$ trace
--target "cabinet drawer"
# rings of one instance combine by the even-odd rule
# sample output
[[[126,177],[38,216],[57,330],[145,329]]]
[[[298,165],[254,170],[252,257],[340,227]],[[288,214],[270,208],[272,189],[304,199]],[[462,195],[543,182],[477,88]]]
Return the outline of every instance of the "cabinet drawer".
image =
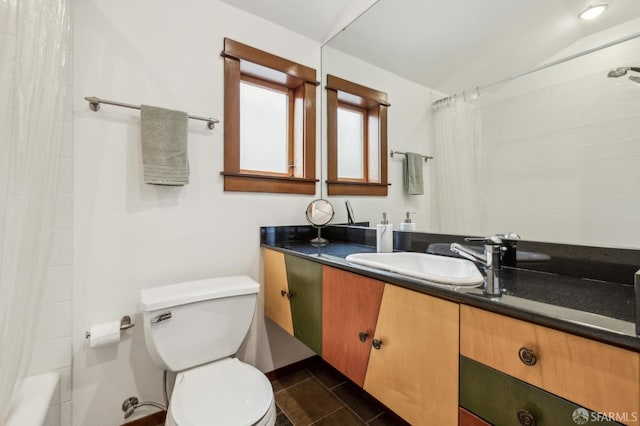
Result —
[[[614,414],[626,424],[639,425],[638,417],[640,413],[640,354],[588,339],[467,306],[461,306],[460,353],[465,356],[597,412]]]
[[[460,405],[485,420],[496,425],[524,425],[549,426],[579,424],[578,415],[586,416],[589,421],[598,419],[597,425],[612,425],[617,424],[596,417],[580,406],[474,361],[461,355],[460,360]],[[577,418],[574,424],[574,414]]]

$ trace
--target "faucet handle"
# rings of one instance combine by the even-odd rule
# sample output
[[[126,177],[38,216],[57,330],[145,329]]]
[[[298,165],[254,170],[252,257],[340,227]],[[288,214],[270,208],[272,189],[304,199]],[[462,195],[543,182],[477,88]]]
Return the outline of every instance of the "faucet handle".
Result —
[[[512,233],[501,234],[497,234],[485,237],[466,237],[464,241],[475,242],[482,242],[487,245],[501,245],[506,242],[512,242],[520,240],[520,236],[516,233],[510,232]]]
[[[521,238],[518,233],[513,232],[509,232],[511,233],[501,234],[497,234],[501,239],[506,240],[513,241],[520,240]]]
[[[503,243],[501,235],[491,235],[493,236],[481,237],[465,237],[465,241],[474,242],[481,242],[485,244],[486,245],[500,245]]]

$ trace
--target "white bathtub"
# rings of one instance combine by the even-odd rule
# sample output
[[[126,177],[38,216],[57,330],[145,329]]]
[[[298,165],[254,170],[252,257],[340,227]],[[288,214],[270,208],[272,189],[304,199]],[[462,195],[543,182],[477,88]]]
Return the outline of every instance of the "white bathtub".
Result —
[[[4,426],[41,426],[44,424],[49,408],[53,404],[53,399],[59,384],[59,375],[55,372],[51,372],[35,376],[26,377],[17,393],[12,399],[9,417]]]

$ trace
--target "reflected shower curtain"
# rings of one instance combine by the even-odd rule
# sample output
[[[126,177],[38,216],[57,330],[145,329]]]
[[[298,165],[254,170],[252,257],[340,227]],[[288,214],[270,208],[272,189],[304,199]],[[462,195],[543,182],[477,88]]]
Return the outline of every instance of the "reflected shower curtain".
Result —
[[[473,105],[463,101],[454,99],[450,103],[437,107],[434,113],[435,137],[433,193],[432,214],[434,222],[435,232],[468,235],[477,235],[486,231],[482,229],[484,212],[481,198],[484,180],[484,161],[480,144],[481,126],[479,116]]]
[[[54,201],[63,129],[62,125],[70,48],[70,0],[0,0],[0,106],[0,425],[7,419],[9,402],[14,391],[21,383],[29,363],[35,336],[35,327],[42,289],[49,257],[54,215]]]

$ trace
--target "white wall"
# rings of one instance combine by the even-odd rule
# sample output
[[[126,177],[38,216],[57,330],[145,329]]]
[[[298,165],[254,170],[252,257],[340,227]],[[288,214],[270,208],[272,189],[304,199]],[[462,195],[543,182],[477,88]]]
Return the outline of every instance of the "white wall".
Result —
[[[138,294],[141,289],[180,281],[244,273],[260,281],[262,268],[259,244],[259,225],[305,224],[304,211],[313,196],[242,193],[224,193],[220,173],[223,168],[223,61],[219,56],[225,36],[315,68],[320,68],[320,44],[215,0],[153,0],[125,1],[75,0],[74,5],[74,199],[73,400],[74,425],[113,425],[123,422],[120,404],[126,397],[137,396],[143,400],[162,401],[161,371],[153,365],[147,354],[138,310]],[[152,186],[143,184],[139,142],[139,112],[105,105],[98,113],[91,112],[83,96],[96,96],[116,101],[151,104],[219,118],[222,122],[211,132],[202,121],[189,122],[190,184],[182,188]],[[249,338],[239,356],[266,371],[312,355],[308,349],[264,320],[261,300]],[[83,334],[92,324],[117,319],[126,314],[134,315],[139,325],[127,333],[119,345],[89,350]],[[151,411],[141,407],[135,416],[146,415]]]
[[[640,203],[638,195],[640,180],[638,165],[640,154],[640,85],[625,78],[606,78],[610,68],[640,64],[640,40],[636,39],[521,79],[488,96],[480,108],[483,124],[482,143],[486,150],[487,179],[486,220],[485,232],[516,231],[525,239],[589,245],[640,248]],[[637,31],[639,19],[593,36],[558,54],[557,58],[619,38]]]
[[[388,150],[420,153],[426,155],[433,155],[432,122],[431,100],[433,91],[366,62],[325,45],[322,50],[323,87],[326,83],[326,73],[387,93],[390,106],[388,110]],[[347,222],[344,200],[348,199],[352,205],[357,221],[370,221],[372,226],[380,222],[383,212],[387,212],[387,217],[397,231],[407,211],[416,212],[413,216],[419,231],[428,231],[430,219],[429,208],[431,168],[432,163],[428,162],[423,165],[425,195],[408,195],[403,189],[402,169],[404,156],[398,155],[392,158],[388,157],[388,180],[391,184],[387,197],[336,197],[328,197],[336,211],[335,223]],[[323,176],[326,176],[326,152],[323,152]],[[326,123],[326,103],[323,101],[323,123]],[[326,147],[326,132],[323,128],[323,143]],[[326,186],[323,179],[323,194],[326,194]],[[323,88],[323,99],[327,98]]]

